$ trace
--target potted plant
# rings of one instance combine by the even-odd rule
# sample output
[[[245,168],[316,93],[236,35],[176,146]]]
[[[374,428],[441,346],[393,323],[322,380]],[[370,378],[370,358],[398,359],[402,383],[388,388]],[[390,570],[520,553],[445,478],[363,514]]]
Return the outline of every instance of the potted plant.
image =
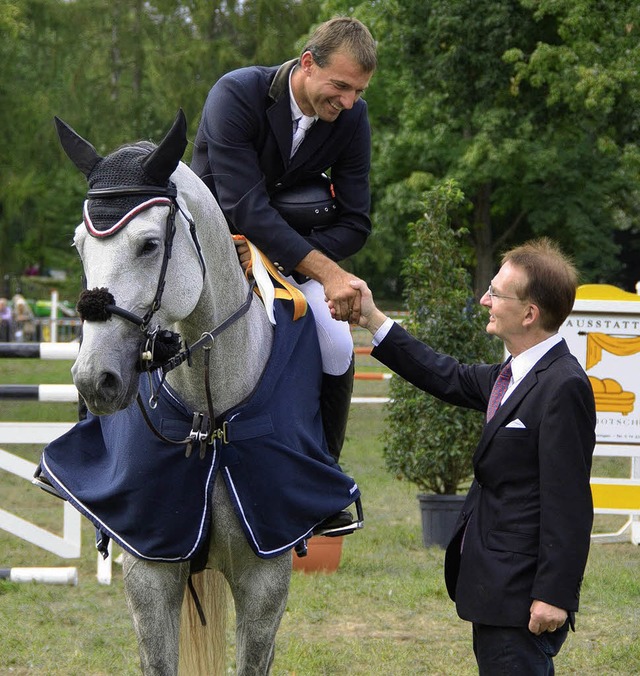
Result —
[[[307,543],[308,550],[305,556],[299,557],[294,552],[293,559],[293,570],[301,571],[305,573],[312,573],[316,572],[327,573],[332,573],[336,572],[339,566],[341,558],[344,536],[327,537],[321,536],[316,536],[309,539]]]
[[[474,300],[468,269],[468,251],[463,237],[467,232],[463,229],[453,230],[450,225],[450,212],[464,202],[464,195],[453,181],[447,181],[424,193],[424,215],[408,227],[410,253],[403,265],[402,274],[405,284],[405,300],[409,315],[403,324],[409,332],[435,349],[455,357],[462,362],[499,361],[501,346],[486,334],[487,311]],[[421,492],[418,497],[421,507],[424,545],[447,545],[472,474],[472,454],[484,424],[483,414],[444,403],[418,389],[400,378],[391,381],[388,409],[388,437],[383,451],[387,468],[399,478],[413,482]]]

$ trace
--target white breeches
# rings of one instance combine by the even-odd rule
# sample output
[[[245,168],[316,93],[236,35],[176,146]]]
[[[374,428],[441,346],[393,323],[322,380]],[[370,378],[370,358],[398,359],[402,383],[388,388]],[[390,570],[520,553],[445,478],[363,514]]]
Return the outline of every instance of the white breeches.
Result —
[[[287,281],[303,292],[314,314],[319,342],[324,373],[335,376],[344,374],[350,366],[353,353],[353,341],[349,323],[345,321],[338,321],[333,319],[326,302],[323,286],[317,280],[310,280],[300,285],[291,277],[287,277]]]

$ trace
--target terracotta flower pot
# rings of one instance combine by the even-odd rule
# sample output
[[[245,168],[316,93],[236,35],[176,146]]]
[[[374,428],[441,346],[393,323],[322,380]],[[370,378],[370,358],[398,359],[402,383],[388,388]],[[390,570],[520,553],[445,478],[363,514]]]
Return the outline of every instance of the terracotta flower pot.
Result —
[[[303,557],[298,557],[294,552],[293,559],[293,569],[307,573],[315,572],[332,573],[338,569],[342,552],[343,536],[333,537],[327,537],[317,536],[309,539],[307,556]]]

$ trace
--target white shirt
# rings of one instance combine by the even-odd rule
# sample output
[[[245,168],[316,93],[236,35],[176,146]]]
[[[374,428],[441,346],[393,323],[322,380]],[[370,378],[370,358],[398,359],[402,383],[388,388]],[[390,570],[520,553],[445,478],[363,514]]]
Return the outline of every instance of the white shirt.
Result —
[[[306,117],[298,105],[296,101],[292,90],[291,83],[292,76],[295,69],[294,67],[290,72],[289,79],[289,83],[290,105],[292,120],[292,135],[295,134],[298,125],[297,121],[302,117]],[[314,124],[318,118],[318,114],[313,116]]]
[[[512,378],[503,398],[502,402],[506,401],[513,391],[535,365],[548,351],[562,340],[562,337],[557,333],[537,344],[515,357],[511,360]]]

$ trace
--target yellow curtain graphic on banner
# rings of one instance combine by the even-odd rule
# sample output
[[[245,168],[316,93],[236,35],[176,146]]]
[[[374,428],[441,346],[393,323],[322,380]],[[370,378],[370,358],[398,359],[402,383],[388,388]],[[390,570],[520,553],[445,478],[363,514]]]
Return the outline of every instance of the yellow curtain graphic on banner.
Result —
[[[632,411],[635,403],[635,393],[624,391],[619,383],[611,378],[599,379],[589,375],[589,377],[594,393],[596,410],[600,412],[616,412],[626,415]],[[587,337],[586,358],[586,371],[601,362],[603,350],[617,356],[628,356],[640,352],[640,337],[616,337],[601,333],[589,333]]]
[[[598,364],[602,357],[602,350],[618,356],[628,356],[640,352],[640,337],[616,337],[601,333],[588,333],[587,338],[586,371]]]

